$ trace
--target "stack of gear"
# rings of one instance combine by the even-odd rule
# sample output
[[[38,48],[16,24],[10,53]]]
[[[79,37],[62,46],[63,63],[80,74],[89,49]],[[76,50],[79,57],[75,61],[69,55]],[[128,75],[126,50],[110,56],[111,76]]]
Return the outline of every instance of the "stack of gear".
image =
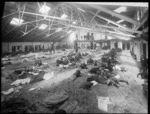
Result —
[[[35,61],[35,66],[39,66],[38,67],[42,65],[42,61],[39,59]]]
[[[87,64],[91,64],[90,65],[94,63],[94,61],[91,57],[87,60]]]
[[[74,74],[74,75],[75,76],[73,80],[74,82],[77,78],[82,76],[80,70],[77,70]]]
[[[89,69],[87,67],[87,63],[86,65],[84,61],[83,63],[80,64],[80,68],[83,69]]]
[[[121,80],[119,75],[119,78],[117,74],[117,76],[113,76],[113,69],[114,71],[113,67],[119,63],[115,60],[116,56],[116,52],[117,54],[118,50],[113,49],[108,53],[103,55],[101,60],[101,64],[100,65],[89,70],[89,73],[94,74],[86,80],[88,81],[86,82],[94,81],[98,82],[96,83],[107,84],[108,86],[112,85],[118,88],[119,86],[118,87],[119,82],[124,82],[128,84],[128,82],[124,80]]]
[[[56,66],[62,67],[65,68],[67,67],[76,65],[76,61],[77,63],[82,57],[80,53],[75,53],[77,54],[74,53],[72,53],[66,56],[61,57],[61,58],[56,60]]]
[[[139,74],[138,72],[137,78],[140,74],[141,76],[141,78],[144,79],[144,84],[142,84],[144,92],[144,93],[146,96],[147,98],[148,92],[148,59],[145,59],[141,60],[141,69],[140,67],[141,72]]]

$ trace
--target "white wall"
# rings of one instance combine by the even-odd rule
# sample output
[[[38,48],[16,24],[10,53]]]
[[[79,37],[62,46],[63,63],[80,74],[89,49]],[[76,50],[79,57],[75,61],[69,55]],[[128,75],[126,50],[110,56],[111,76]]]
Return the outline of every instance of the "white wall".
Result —
[[[2,43],[2,54],[4,52],[8,52],[9,50],[9,43]]]
[[[122,49],[122,41],[118,41],[118,48]]]
[[[51,47],[52,42],[12,42],[10,43],[2,43],[2,52],[12,52],[12,46],[21,46],[22,47],[22,51],[25,51],[25,46],[28,45],[33,45],[35,49],[35,45],[41,45],[42,48],[44,44],[44,49],[47,49]],[[55,45],[60,45],[60,43],[56,43]],[[8,47],[8,45],[9,45],[9,46]],[[8,50],[8,48],[9,48],[9,49]]]
[[[140,61],[141,54],[140,51],[140,41],[135,41],[133,47],[134,45],[134,52],[137,58],[137,61]]]
[[[113,48],[115,48],[114,45],[115,41],[110,41],[110,46],[111,50]]]

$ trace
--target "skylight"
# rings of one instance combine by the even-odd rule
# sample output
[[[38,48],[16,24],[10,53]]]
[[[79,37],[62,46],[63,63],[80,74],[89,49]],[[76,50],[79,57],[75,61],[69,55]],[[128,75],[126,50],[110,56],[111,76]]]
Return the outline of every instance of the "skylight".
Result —
[[[46,37],[50,36],[51,35],[47,34]]]
[[[13,18],[11,22],[9,23],[13,25],[20,26],[23,22],[24,20],[16,18]]]
[[[115,23],[120,23],[124,21],[125,20],[120,20]]]
[[[74,21],[73,24],[77,24],[78,23]]]
[[[114,10],[114,11],[118,13],[125,12],[127,11],[127,7],[121,6],[123,7],[120,7]]]
[[[71,33],[73,31],[71,30],[70,30],[66,33]]]
[[[44,24],[42,24],[39,28],[39,29],[44,30],[46,29],[48,25]]]
[[[62,30],[62,28],[59,28],[55,31],[58,32]]]
[[[40,8],[39,12],[43,14],[47,14],[50,10],[51,8],[45,5],[45,4]]]
[[[83,12],[84,12],[86,11],[80,8],[77,9]]]
[[[60,17],[63,19],[67,18],[67,16],[68,15],[64,14]]]

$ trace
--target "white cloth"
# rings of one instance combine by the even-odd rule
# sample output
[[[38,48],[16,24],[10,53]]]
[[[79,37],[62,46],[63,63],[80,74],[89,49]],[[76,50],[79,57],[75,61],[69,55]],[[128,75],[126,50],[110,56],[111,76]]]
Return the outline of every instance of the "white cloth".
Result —
[[[55,74],[54,76],[54,72],[50,72],[52,73],[46,73],[43,77],[44,80],[48,80],[52,78],[54,78]]]
[[[116,75],[115,77],[116,79],[120,79],[120,75]]]
[[[64,65],[64,68],[68,68],[70,66],[68,65]]]
[[[36,75],[40,74],[39,73],[29,72],[29,74]]]
[[[59,63],[59,67],[62,68],[65,66],[61,64],[60,65]]]
[[[92,84],[93,82],[93,86],[99,84],[95,81],[91,81]]]
[[[29,91],[35,90],[37,88],[30,88]]]
[[[10,89],[6,91],[2,91],[3,94],[6,95],[7,95],[13,92],[14,90],[14,88],[10,88]]]
[[[120,71],[121,69],[122,68],[118,65],[116,65],[112,68],[115,70],[116,70]]]
[[[24,79],[18,79],[12,83],[11,84],[11,85],[15,85],[18,86],[20,84],[25,84],[30,82],[31,80],[32,79],[28,77]]]

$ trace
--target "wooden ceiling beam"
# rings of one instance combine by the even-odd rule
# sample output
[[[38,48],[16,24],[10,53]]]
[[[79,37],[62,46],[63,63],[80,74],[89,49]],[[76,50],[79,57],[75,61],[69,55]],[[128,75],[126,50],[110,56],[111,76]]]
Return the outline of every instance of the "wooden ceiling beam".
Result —
[[[107,25],[101,25],[97,23],[96,22],[96,26],[99,26],[100,27],[113,29],[116,30],[114,29],[118,30],[125,31],[133,33],[137,33],[142,34],[142,32],[140,31],[138,31],[130,29],[124,29],[116,27],[112,27]],[[94,21],[95,21],[95,20],[94,19]]]
[[[93,12],[89,11],[86,12],[90,12],[89,13],[96,16],[97,17],[107,21],[108,22],[109,22],[121,28],[126,29],[130,29],[128,28],[123,26],[109,19],[99,15],[95,15]]]
[[[54,7],[54,8],[50,10],[49,15],[51,15],[60,7],[65,3],[59,3],[55,6]],[[53,6],[52,3],[51,5]]]
[[[88,4],[86,4],[86,5],[95,9],[95,8],[102,11],[111,15],[119,18],[131,23],[137,25],[139,24],[139,22],[133,19],[123,15],[115,12],[107,9],[101,6],[94,5]]]
[[[77,7],[71,4],[66,4],[65,6],[72,8],[81,15],[82,15],[83,19],[83,24],[85,22],[86,18],[85,16],[81,11],[77,9]]]
[[[101,10],[96,10],[98,11],[94,14],[92,19],[91,20],[92,23],[93,21],[97,15],[100,11]]]
[[[148,19],[148,12],[147,10],[141,19],[140,24],[136,26],[134,30],[136,30],[140,28]]]

